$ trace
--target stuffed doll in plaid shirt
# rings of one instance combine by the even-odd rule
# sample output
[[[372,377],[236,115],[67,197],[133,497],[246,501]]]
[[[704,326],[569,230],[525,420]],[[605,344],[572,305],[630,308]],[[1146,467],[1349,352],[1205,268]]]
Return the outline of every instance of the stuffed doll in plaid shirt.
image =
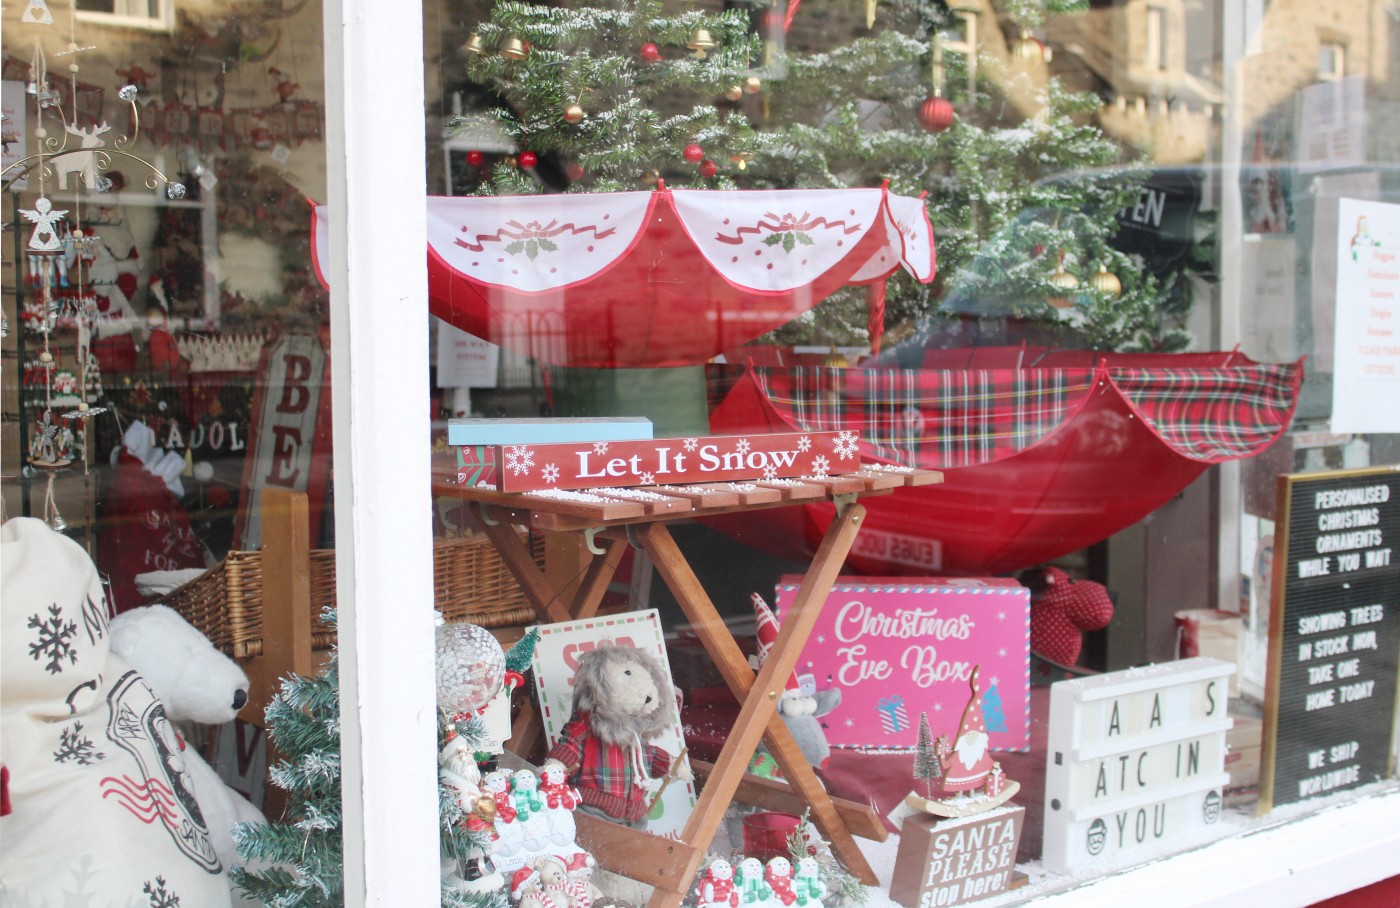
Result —
[[[598,647],[580,656],[574,683],[573,714],[547,755],[565,766],[582,799],[580,810],[637,828],[645,828],[651,798],[649,782],[670,772],[672,755],[647,741],[663,732],[674,721],[672,687],[660,665],[645,653],[631,647],[612,645]],[[688,768],[683,763],[675,775],[689,779]]]

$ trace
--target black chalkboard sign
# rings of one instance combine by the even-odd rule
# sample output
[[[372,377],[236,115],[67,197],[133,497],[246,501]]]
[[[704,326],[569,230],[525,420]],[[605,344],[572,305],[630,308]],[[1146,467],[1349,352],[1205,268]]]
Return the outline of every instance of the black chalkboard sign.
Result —
[[[1275,550],[1259,811],[1373,782],[1390,775],[1400,655],[1400,467],[1283,475],[1278,482],[1279,544]]]

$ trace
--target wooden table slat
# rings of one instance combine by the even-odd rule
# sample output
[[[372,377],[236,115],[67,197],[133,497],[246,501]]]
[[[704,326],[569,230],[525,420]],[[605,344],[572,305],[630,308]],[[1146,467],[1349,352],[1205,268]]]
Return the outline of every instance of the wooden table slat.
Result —
[[[827,498],[831,494],[827,485],[815,479],[805,477],[801,479],[761,481],[756,484],[764,488],[774,489],[779,492],[785,501],[796,501]],[[853,490],[864,488],[861,484],[855,482]]]

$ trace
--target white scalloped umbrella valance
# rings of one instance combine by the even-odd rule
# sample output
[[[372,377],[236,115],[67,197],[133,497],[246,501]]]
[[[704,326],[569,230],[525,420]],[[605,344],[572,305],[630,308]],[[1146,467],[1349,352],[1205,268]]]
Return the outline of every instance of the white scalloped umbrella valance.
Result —
[[[797,317],[846,284],[879,284],[901,266],[923,283],[936,273],[933,234],[922,199],[896,196],[883,189],[734,191],[662,190],[657,191],[500,197],[429,197],[428,206],[429,311],[469,333],[550,364],[610,368],[700,364]],[[318,206],[313,217],[313,247],[318,275],[325,284],[327,207]]]

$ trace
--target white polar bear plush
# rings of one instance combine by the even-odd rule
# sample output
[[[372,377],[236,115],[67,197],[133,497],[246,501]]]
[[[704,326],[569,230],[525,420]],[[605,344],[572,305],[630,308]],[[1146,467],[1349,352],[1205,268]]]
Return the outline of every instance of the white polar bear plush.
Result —
[[[206,725],[220,725],[231,721],[247,702],[249,681],[241,668],[173,610],[160,604],[128,610],[111,620],[111,651],[138,671],[164,705],[166,716],[173,722],[194,722]],[[208,824],[214,849],[225,867],[244,862],[238,857],[232,830],[238,822],[266,823],[263,814],[241,795],[229,788],[193,747],[185,747],[184,757],[200,808]]]
[[[0,817],[0,877],[5,908],[64,905],[110,908],[159,903],[226,908],[230,905],[229,885],[195,789],[186,755],[162,704],[138,671],[110,651],[111,636],[105,593],[93,563],[81,546],[33,518],[14,518],[0,527],[0,740],[4,739],[12,812]]]

